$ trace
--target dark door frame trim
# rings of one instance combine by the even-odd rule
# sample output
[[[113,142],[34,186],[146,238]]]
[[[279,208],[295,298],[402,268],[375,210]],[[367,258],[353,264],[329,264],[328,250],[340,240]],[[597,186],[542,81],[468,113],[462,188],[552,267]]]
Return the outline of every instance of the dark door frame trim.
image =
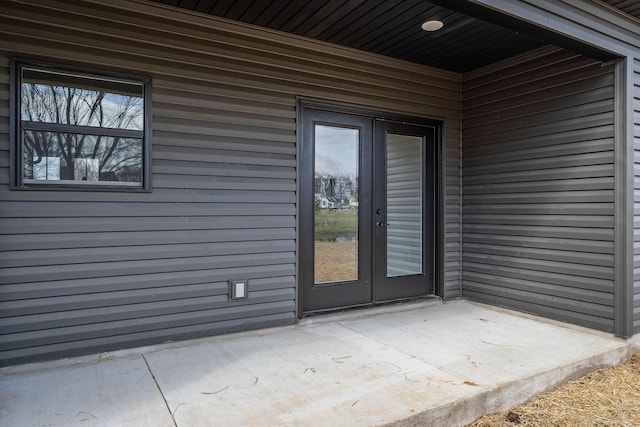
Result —
[[[436,150],[434,163],[436,180],[434,191],[435,204],[434,245],[434,257],[433,272],[434,282],[433,287],[435,295],[444,300],[445,240],[445,222],[446,153],[444,129],[445,125],[444,120],[422,117],[410,114],[402,114],[382,111],[365,107],[300,98],[297,103],[296,121],[297,143],[297,184],[296,257],[295,280],[296,315],[298,319],[303,317],[303,303],[301,295],[301,255],[304,244],[302,240],[303,234],[303,225],[301,217],[302,199],[306,193],[301,185],[303,181],[302,158],[302,141],[303,129],[302,112],[309,109],[331,113],[341,113],[366,117],[379,120],[383,120],[416,125],[431,126],[435,128],[435,140]]]
[[[387,191],[387,174],[382,174],[380,170],[386,170],[387,151],[386,142],[388,133],[404,134],[414,136],[423,135],[422,180],[423,189],[421,203],[422,215],[422,244],[424,251],[422,255],[422,272],[418,274],[390,278],[387,274],[388,235],[385,227],[381,229],[374,229],[373,262],[374,269],[373,280],[373,299],[374,303],[404,298],[398,294],[415,295],[422,287],[421,283],[416,281],[417,276],[430,277],[430,287],[424,295],[435,293],[436,276],[434,269],[437,261],[435,257],[436,248],[435,231],[436,226],[434,210],[437,209],[436,192],[437,171],[435,167],[436,145],[436,139],[437,130],[435,126],[414,125],[413,123],[374,119],[374,141],[378,142],[374,147],[374,168],[378,173],[374,178],[374,210],[383,209],[381,217],[376,216],[374,222],[382,219],[386,224],[390,215],[388,208]]]
[[[365,116],[310,109],[305,109],[302,113],[302,126],[300,154],[301,173],[298,187],[300,195],[298,213],[300,227],[298,231],[300,251],[297,258],[300,268],[298,280],[301,299],[301,311],[313,312],[331,310],[338,306],[354,306],[370,304],[372,295],[372,259],[365,255],[371,253],[373,237],[367,230],[372,228],[371,218],[368,214],[372,208],[372,176],[364,165],[372,164],[373,148],[368,142],[373,141],[373,119]],[[360,171],[358,181],[360,209],[357,210],[359,235],[357,239],[358,253],[358,273],[356,278],[349,280],[319,284],[315,283],[314,239],[314,205],[313,200],[314,164],[316,145],[314,136],[316,125],[325,125],[334,127],[358,130],[358,163]]]

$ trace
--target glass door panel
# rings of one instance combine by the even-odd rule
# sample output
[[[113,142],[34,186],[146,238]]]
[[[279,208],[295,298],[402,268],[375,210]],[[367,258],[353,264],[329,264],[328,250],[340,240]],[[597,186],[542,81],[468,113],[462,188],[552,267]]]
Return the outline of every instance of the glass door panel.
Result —
[[[424,137],[388,133],[386,139],[386,200],[387,206],[386,243],[387,277],[393,277],[422,274],[423,268],[423,184],[424,168],[423,156]]]
[[[304,108],[301,112],[302,128],[300,151],[300,192],[299,275],[301,312],[307,313],[372,303],[372,234],[371,212],[372,208],[372,143],[373,119],[359,115]]]
[[[359,228],[358,223],[359,197],[358,186],[359,178],[359,149],[360,133],[358,129],[316,124],[314,130],[315,149],[314,161],[314,280],[316,284],[332,282],[353,281],[359,279],[358,238]]]
[[[386,121],[376,121],[375,128],[376,141],[374,166],[375,192],[374,207],[375,225],[373,253],[374,257],[374,302],[428,295],[433,290],[434,206],[434,185],[435,171],[434,166],[435,132],[433,127]]]

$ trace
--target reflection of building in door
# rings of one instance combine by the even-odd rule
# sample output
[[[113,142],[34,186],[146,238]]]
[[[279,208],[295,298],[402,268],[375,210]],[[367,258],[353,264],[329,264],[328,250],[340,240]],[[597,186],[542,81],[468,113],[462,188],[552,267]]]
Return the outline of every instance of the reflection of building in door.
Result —
[[[334,209],[357,208],[358,204],[357,199],[357,180],[348,176],[341,176],[325,175],[315,174],[315,207],[323,209]]]
[[[353,129],[320,125],[315,128],[314,197],[315,209],[314,220],[315,226],[314,261],[314,282],[319,283],[342,282],[358,279],[358,214],[355,207],[350,209],[352,201],[357,203],[358,172],[358,132]]]

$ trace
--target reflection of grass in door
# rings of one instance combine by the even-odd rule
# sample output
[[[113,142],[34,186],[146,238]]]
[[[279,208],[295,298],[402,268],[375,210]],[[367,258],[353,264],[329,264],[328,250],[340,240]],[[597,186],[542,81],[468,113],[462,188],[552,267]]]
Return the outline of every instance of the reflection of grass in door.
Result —
[[[358,262],[357,245],[355,241],[343,242],[327,242],[315,241],[315,283],[333,282],[353,280],[358,279]]]
[[[315,214],[315,283],[332,282],[351,280],[356,280],[358,276],[357,233],[358,229],[358,213],[354,210],[338,210],[316,209]]]
[[[346,240],[352,240],[357,238],[357,222],[358,218],[357,211],[353,210],[343,210],[339,211],[335,210],[319,209],[315,209],[315,241],[334,241],[339,238]]]

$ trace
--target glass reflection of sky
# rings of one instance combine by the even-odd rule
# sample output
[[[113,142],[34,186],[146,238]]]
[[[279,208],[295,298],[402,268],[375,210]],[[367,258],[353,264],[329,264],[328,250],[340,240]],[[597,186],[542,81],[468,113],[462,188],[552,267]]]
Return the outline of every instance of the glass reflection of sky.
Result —
[[[134,96],[84,89],[49,84],[23,83],[22,88],[22,120],[74,125],[94,126],[108,128],[143,130],[144,110],[144,99],[139,96]]]
[[[347,176],[354,179],[357,177],[359,132],[357,129],[337,127],[321,125],[315,125],[315,173],[320,175]]]

